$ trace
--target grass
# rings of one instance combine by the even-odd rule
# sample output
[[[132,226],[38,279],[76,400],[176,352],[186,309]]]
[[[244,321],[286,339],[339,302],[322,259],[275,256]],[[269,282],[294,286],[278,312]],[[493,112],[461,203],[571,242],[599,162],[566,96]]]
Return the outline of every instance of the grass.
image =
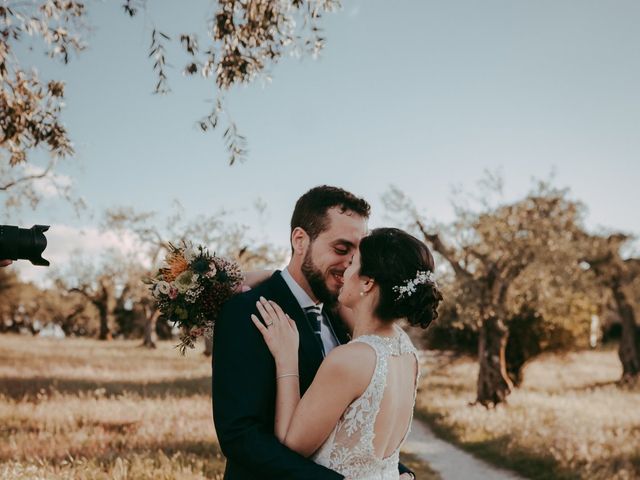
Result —
[[[210,393],[210,360],[194,349],[183,358],[170,342],[161,342],[157,350],[141,349],[138,341],[101,342],[89,339],[54,340],[12,335],[0,335],[0,478],[25,480],[48,479],[60,480],[141,479],[221,479],[225,461],[219,449],[212,419]],[[418,472],[420,480],[436,480],[440,478],[415,456],[403,455],[403,460]]]
[[[138,342],[101,342],[86,339],[58,340],[2,335],[0,339],[0,478],[33,479],[39,478],[56,479],[189,479],[222,478],[224,459],[219,450],[212,421],[210,397],[210,361],[195,351],[182,358],[169,342],[154,351],[138,348]]]
[[[604,350],[545,356],[526,366],[524,385],[511,394],[506,405],[492,410],[470,405],[474,401],[478,366],[471,358],[445,359],[438,355],[428,355],[418,401],[418,416],[429,423],[438,435],[499,466],[513,469],[531,479],[640,479],[640,387],[619,387],[615,381],[621,377],[621,368],[615,350]]]

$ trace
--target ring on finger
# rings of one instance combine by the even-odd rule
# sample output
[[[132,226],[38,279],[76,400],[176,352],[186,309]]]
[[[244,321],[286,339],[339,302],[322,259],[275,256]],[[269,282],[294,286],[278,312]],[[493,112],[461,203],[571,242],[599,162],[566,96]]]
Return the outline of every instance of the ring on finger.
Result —
[[[265,323],[268,328],[270,326],[273,325],[274,322],[272,321],[267,323]]]

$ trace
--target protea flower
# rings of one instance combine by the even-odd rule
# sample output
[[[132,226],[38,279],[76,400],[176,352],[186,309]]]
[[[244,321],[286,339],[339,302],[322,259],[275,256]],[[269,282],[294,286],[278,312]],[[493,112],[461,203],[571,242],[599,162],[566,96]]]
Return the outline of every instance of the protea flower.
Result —
[[[166,262],[167,264],[167,268],[163,269],[164,280],[168,282],[175,280],[178,276],[189,268],[189,264],[183,255],[179,252],[174,252],[176,253],[168,254]]]

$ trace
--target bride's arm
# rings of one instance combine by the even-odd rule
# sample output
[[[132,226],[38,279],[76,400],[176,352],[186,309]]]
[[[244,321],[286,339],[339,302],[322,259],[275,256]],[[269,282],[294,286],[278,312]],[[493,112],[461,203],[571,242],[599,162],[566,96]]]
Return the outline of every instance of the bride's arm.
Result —
[[[364,391],[372,374],[375,363],[375,355],[371,349],[363,345],[340,346],[331,351],[320,366],[312,384],[301,399],[300,394],[298,370],[298,351],[299,339],[295,323],[274,303],[263,300],[257,304],[258,310],[264,321],[264,325],[256,316],[252,316],[252,320],[263,336],[276,362],[276,406],[274,432],[277,438],[286,446],[304,456],[309,456],[315,452],[327,438],[350,403]],[[370,362],[363,362],[363,355],[373,355]]]
[[[332,350],[322,363],[311,385],[297,404],[289,424],[283,444],[304,456],[311,456],[327,439],[349,405],[364,392],[373,373],[373,367],[375,363],[374,352],[364,345],[342,345]],[[363,361],[367,355],[372,356],[371,361]]]
[[[300,399],[298,364],[298,354],[299,338],[296,325],[281,309],[278,305],[261,297],[257,304],[257,308],[263,320],[264,324],[253,314],[252,320],[261,333],[274,358],[276,366],[276,406],[274,428],[274,433],[278,440],[283,443],[294,411]]]
[[[274,434],[280,442],[286,445],[285,440],[294,412],[300,400],[300,394],[298,370],[276,364],[276,390],[276,406],[274,428]]]

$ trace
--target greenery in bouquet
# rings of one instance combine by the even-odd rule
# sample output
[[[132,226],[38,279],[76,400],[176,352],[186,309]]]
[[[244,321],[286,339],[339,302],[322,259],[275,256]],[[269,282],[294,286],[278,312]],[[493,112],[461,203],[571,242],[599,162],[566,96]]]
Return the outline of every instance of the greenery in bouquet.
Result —
[[[184,241],[180,247],[169,243],[165,263],[155,276],[148,281],[152,293],[162,314],[182,331],[178,347],[183,355],[187,348],[193,348],[198,337],[205,335],[209,336],[213,334],[213,327],[222,306],[234,293],[242,283],[243,279],[242,273],[237,263],[209,253],[205,247],[201,246],[194,247]]]

